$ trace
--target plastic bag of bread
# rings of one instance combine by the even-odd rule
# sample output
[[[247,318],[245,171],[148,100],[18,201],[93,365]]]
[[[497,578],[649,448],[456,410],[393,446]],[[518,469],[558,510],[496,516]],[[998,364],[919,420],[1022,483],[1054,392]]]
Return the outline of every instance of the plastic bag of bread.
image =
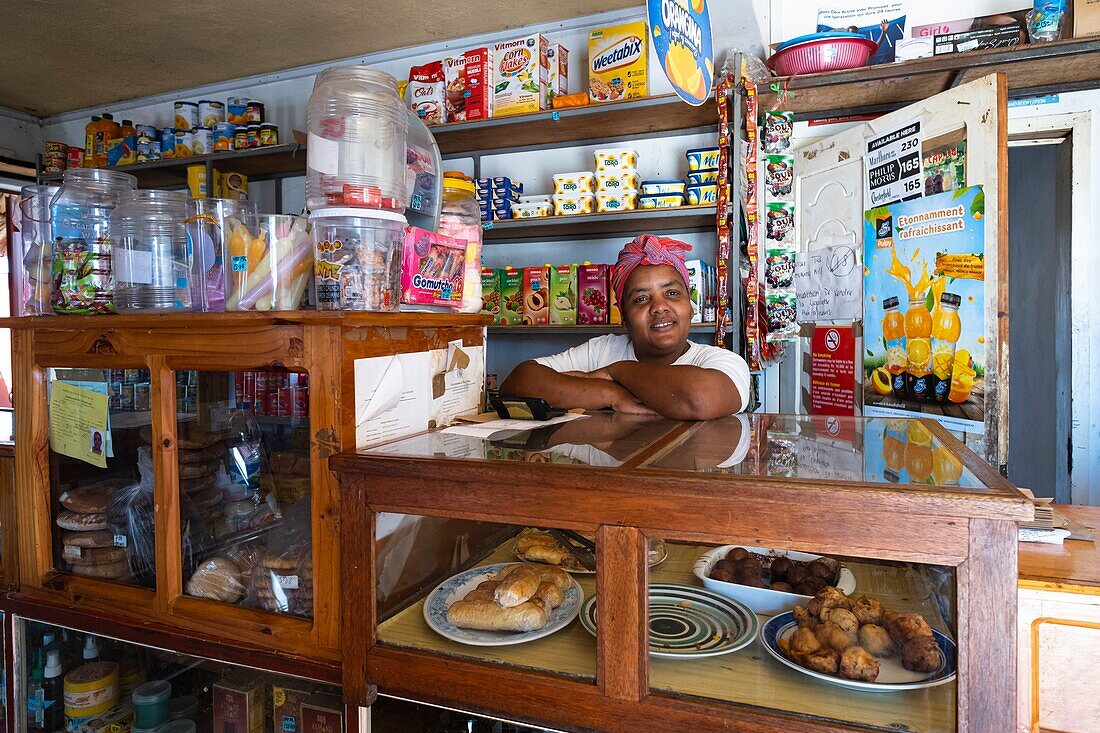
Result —
[[[309,617],[313,616],[313,567],[309,500],[305,499],[285,510],[282,524],[266,535],[266,549],[252,571],[245,605],[267,611]]]
[[[239,566],[228,557],[216,556],[201,562],[186,584],[186,593],[192,596],[210,599],[227,603],[236,603],[244,594],[246,589],[241,580],[241,572]]]
[[[153,484],[153,471],[151,454],[148,445],[138,448],[138,469],[141,479],[115,491],[112,495],[106,516],[108,529],[116,535],[125,537],[127,562],[136,583],[149,587],[155,583],[155,544]]]

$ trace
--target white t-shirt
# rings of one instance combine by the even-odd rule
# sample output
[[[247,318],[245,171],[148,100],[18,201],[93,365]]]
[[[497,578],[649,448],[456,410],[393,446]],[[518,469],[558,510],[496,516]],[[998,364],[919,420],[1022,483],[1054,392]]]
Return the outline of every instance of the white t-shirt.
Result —
[[[621,361],[637,361],[633,346],[628,336],[620,334],[610,334],[591,339],[585,343],[555,355],[537,358],[535,362],[558,372],[580,371],[591,372]],[[740,396],[742,409],[748,404],[750,378],[747,364],[739,355],[722,348],[689,341],[687,351],[675,361],[673,365],[689,365],[720,371],[728,377]]]

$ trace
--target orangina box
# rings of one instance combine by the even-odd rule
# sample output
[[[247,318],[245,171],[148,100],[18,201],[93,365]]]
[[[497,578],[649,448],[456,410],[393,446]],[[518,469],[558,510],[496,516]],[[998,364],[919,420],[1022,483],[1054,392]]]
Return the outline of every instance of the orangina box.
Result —
[[[594,29],[589,33],[589,73],[590,99],[595,102],[606,102],[647,96],[647,31],[645,22],[640,21],[617,26]]]
[[[534,34],[513,40],[496,44],[494,48],[495,69],[494,74],[494,96],[495,116],[501,116],[537,112],[548,104],[546,90],[548,66],[548,42],[542,34]]]

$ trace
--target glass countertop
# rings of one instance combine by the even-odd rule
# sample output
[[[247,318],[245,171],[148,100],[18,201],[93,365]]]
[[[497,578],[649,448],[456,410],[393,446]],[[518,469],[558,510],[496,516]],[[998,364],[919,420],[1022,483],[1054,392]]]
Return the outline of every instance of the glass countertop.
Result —
[[[481,461],[534,462],[702,474],[906,486],[982,489],[987,485],[963,464],[975,455],[940,427],[921,419],[751,414],[693,423],[683,423],[658,417],[596,412],[569,422],[526,430],[501,432],[486,438],[458,434],[444,430],[414,436],[360,451],[365,456],[465,459]]]

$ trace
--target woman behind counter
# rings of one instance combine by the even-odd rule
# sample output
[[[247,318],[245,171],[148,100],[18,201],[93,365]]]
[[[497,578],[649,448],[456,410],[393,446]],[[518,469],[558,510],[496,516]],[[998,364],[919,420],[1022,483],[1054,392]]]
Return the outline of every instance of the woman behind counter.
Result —
[[[684,253],[692,247],[676,240],[643,233],[620,251],[611,285],[618,300],[626,333],[605,335],[558,354],[523,362],[507,377],[499,389],[503,396],[541,398],[556,408],[610,409],[621,412],[659,415],[676,420],[707,420],[742,411],[748,401],[749,371],[743,358],[723,348],[688,341],[692,310]]]

